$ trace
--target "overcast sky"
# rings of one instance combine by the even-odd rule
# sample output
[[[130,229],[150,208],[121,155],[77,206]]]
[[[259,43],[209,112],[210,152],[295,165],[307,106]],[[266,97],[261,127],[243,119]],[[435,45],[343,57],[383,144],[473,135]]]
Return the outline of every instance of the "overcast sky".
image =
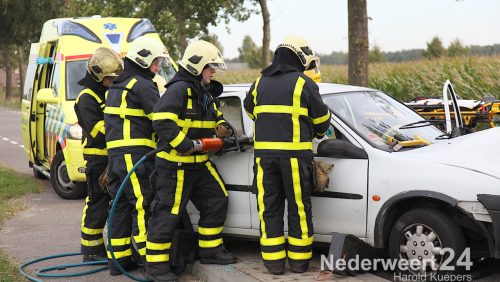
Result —
[[[372,19],[368,23],[370,47],[376,44],[384,51],[394,51],[403,49],[426,48],[426,44],[435,36],[439,37],[446,46],[457,37],[466,45],[487,45],[500,43],[500,0],[367,0],[368,17]],[[329,54],[333,51],[347,51],[348,47],[347,28],[347,0],[268,0],[268,6],[271,17],[271,50],[275,48],[284,37],[289,34],[295,34],[305,37],[317,53]],[[209,27],[210,32],[215,33],[219,37],[224,49],[224,57],[231,58],[238,56],[238,49],[241,45],[245,35],[250,35],[258,46],[262,46],[262,18],[260,14],[251,16],[249,20],[243,22],[231,21],[229,25],[231,32],[226,32],[224,23],[214,27]],[[261,9],[257,4],[256,8]]]

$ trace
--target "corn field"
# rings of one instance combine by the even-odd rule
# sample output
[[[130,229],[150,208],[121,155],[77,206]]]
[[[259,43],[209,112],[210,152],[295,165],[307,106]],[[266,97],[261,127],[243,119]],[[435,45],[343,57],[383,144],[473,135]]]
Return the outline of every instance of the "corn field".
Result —
[[[464,99],[481,99],[487,95],[493,95],[496,99],[500,99],[500,56],[490,56],[486,57],[473,56],[469,57],[460,57],[397,63],[377,63],[369,65],[369,87],[379,89],[396,98],[407,102],[417,96],[434,96],[441,97],[443,83],[449,78],[460,97]],[[217,79],[224,83],[252,83],[259,74],[260,70],[244,70],[230,71],[217,74]],[[320,65],[323,82],[347,84],[347,65]]]

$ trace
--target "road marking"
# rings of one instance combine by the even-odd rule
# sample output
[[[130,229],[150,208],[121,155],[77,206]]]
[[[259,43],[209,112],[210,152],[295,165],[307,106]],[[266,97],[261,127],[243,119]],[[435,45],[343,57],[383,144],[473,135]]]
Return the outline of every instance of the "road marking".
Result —
[[[11,144],[18,145],[18,142],[14,141],[10,141]]]
[[[9,141],[9,139],[4,137],[3,136],[2,140],[7,141]]]
[[[18,146],[24,149],[25,148],[24,145],[20,145]]]

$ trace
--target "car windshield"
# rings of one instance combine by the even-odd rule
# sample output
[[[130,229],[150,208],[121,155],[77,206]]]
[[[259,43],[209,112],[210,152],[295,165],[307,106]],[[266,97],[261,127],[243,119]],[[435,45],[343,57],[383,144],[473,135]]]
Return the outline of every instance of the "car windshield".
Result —
[[[428,145],[435,142],[436,138],[444,134],[438,128],[428,123],[419,115],[404,105],[393,98],[381,92],[375,91],[366,91],[362,92],[353,92],[323,95],[323,99],[333,113],[337,116],[360,135],[365,140],[373,146],[386,151],[398,151],[403,148],[416,148]]]
[[[81,60],[79,61],[75,61],[67,62],[66,66],[67,89],[66,93],[67,97],[67,100],[75,100],[78,96],[83,87],[77,84],[78,81],[85,76],[87,60]],[[161,66],[160,75],[164,77],[167,82],[174,76],[176,72],[173,66],[169,63]]]

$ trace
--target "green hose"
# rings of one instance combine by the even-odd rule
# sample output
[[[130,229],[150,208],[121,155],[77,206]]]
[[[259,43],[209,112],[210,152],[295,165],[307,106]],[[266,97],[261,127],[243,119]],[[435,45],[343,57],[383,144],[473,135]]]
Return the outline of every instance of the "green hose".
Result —
[[[59,265],[45,268],[38,271],[36,273],[38,277],[60,278],[80,276],[86,275],[102,271],[108,269],[107,260],[103,260],[99,261],[96,261],[80,263]],[[155,154],[159,151],[166,149],[164,148],[159,148],[152,151],[143,156],[132,168],[122,182],[113,201],[108,217],[108,225],[107,229],[108,233],[108,250],[111,255],[114,264],[124,275],[133,280],[141,282],[148,282],[151,280],[137,277],[127,272],[123,268],[118,262],[115,257],[111,243],[111,238],[110,233],[115,207],[116,209],[116,204],[121,196],[126,185],[131,175],[137,168],[140,165],[150,156]],[[62,257],[81,255],[81,253],[62,253],[42,257],[24,262],[19,268],[19,273],[30,281],[37,282],[43,282],[43,281],[27,274],[24,270],[24,268],[30,265],[42,261]],[[46,274],[45,272],[56,270],[60,270],[68,268],[81,267],[92,265],[107,265],[99,268],[83,272],[63,274]]]

